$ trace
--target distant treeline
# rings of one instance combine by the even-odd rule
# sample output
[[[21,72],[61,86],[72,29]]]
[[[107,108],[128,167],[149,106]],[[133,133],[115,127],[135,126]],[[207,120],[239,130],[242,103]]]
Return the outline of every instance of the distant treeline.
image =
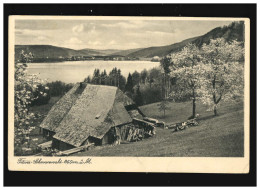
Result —
[[[77,61],[94,60],[92,61],[96,60],[113,61],[133,60],[139,60],[139,58],[133,57],[115,56],[73,56],[69,57],[65,57],[59,58],[61,57],[53,58],[39,58],[34,57],[29,61],[32,63],[40,63],[47,62],[45,63],[54,62],[73,61]],[[21,60],[17,60],[18,62]]]
[[[84,82],[95,84],[114,86],[118,87],[130,97],[139,105],[149,104],[162,101],[165,97],[166,90],[165,89],[165,80],[166,82],[165,76],[160,67],[156,67],[149,70],[144,69],[140,72],[136,71],[128,75],[127,79],[121,74],[121,70],[115,67],[111,71],[107,72],[106,70],[100,71],[99,69],[95,69],[93,75],[88,77],[84,79]],[[169,91],[173,86],[175,81],[170,79],[168,83]],[[180,101],[188,99],[189,95],[185,96],[187,97],[181,97],[183,98],[176,101]]]
[[[32,63],[52,63],[59,62],[68,61],[66,59],[56,58],[34,58],[29,61]]]
[[[126,78],[121,74],[121,70],[116,68],[111,69],[113,70],[109,72],[108,71],[108,74],[106,70],[102,71],[98,70],[100,69],[95,69],[93,75],[91,76],[89,75],[86,79],[85,77],[84,82],[90,83],[93,84],[107,85],[112,86],[116,86],[120,88],[122,90],[124,90],[126,82]]]

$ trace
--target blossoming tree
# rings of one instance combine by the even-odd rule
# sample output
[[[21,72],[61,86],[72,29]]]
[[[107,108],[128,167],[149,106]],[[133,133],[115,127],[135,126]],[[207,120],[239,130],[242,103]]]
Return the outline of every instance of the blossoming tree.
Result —
[[[243,98],[244,82],[244,67],[243,63],[244,49],[242,43],[237,41],[227,42],[222,37],[217,39],[212,39],[208,45],[204,44],[201,49],[203,53],[202,60],[201,77],[199,93],[200,93],[200,98],[204,104],[207,104],[211,110],[214,110],[214,115],[217,115],[217,108],[222,100],[223,102],[227,101],[230,102],[242,99]]]
[[[26,54],[23,50],[21,53],[21,59],[15,63],[15,74],[14,79],[15,77],[15,104],[14,106],[15,110],[15,114],[14,118],[15,120],[14,124],[15,124],[14,128],[15,134],[15,147],[20,147],[23,145],[27,145],[22,147],[22,151],[31,151],[30,144],[31,140],[38,140],[36,139],[30,139],[30,133],[34,128],[33,123],[35,119],[35,115],[29,112],[29,107],[32,101],[38,98],[33,95],[34,92],[38,90],[38,85],[42,83],[42,81],[38,79],[37,75],[31,75],[27,74],[27,64],[32,58],[32,53]],[[42,91],[41,94],[45,95]]]
[[[171,67],[170,65],[171,72],[170,74],[172,78],[177,78],[175,86],[178,87],[173,93],[172,91],[172,96],[182,96],[185,94],[190,94],[190,98],[192,99],[192,114],[191,118],[194,118],[196,115],[196,101],[198,93],[197,92],[198,87],[199,89],[200,84],[199,80],[200,80],[201,57],[200,50],[196,45],[192,44],[189,44],[186,46],[179,52],[171,54],[171,58],[172,62]]]

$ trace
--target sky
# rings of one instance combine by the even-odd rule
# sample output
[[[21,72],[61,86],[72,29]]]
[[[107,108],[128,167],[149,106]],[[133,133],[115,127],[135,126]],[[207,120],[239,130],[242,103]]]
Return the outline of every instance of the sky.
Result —
[[[82,49],[86,48],[95,49],[129,49],[168,45],[179,42],[188,38],[199,36],[204,34],[217,27],[230,24],[233,21],[213,21],[203,20],[201,21],[181,20],[105,20],[43,20],[32,20],[15,20],[15,45],[51,45],[75,49]]]

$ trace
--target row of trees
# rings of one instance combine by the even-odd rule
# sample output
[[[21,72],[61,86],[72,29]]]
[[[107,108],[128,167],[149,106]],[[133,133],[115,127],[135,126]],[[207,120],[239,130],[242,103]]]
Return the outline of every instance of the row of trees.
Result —
[[[244,75],[244,67],[243,63],[244,59],[244,51],[243,44],[237,41],[227,42],[222,38],[212,39],[209,44],[205,44],[200,48],[199,48],[193,44],[189,44],[180,51],[181,52],[174,53],[167,57],[161,60],[161,64],[164,70],[165,77],[165,81],[170,79],[175,81],[170,94],[164,93],[164,98],[172,97],[177,99],[188,94],[192,100],[192,117],[195,117],[196,113],[196,101],[200,100],[205,104],[209,106],[209,109],[214,110],[214,114],[217,115],[217,108],[222,101],[234,101],[243,99]],[[164,82],[164,89],[169,89],[167,82]]]
[[[123,91],[130,97],[134,99],[138,105],[142,105],[143,103],[142,96],[139,88],[141,87],[139,86],[137,86],[135,90],[134,87],[134,86],[139,83],[139,78],[135,76],[136,72],[132,75],[129,72],[129,75],[127,79],[121,74],[121,70],[115,67],[107,74],[106,70],[105,70],[101,72],[100,71],[99,69],[95,69],[92,77],[88,76],[88,77],[84,79],[84,83],[85,82],[93,84],[104,85],[116,86]],[[134,75],[134,79],[133,77]]]
[[[148,104],[157,102],[161,101],[163,96],[162,91],[163,74],[160,68],[159,67],[157,68],[153,68],[147,71],[145,68],[141,73],[140,71],[140,73],[136,71],[128,76],[125,92],[131,92],[135,90],[137,95],[137,91],[139,91],[142,96],[142,105],[144,104]],[[135,100],[136,103],[139,100]],[[130,90],[133,89],[132,91]]]
[[[122,90],[124,90],[126,83],[126,78],[121,74],[121,70],[115,67],[107,75],[107,70],[101,71],[99,69],[95,69],[93,75],[86,78],[83,80],[86,82],[94,84],[98,84],[116,86],[120,88]],[[128,73],[131,75],[129,79],[130,79],[133,86],[133,87],[139,84],[149,84],[150,87],[152,87],[152,84],[157,82],[160,77],[161,73],[160,69],[156,68],[154,68],[148,71],[145,69],[139,73],[139,72],[136,71],[131,74],[132,73]]]
[[[147,104],[157,102],[162,100],[162,88],[163,76],[162,72],[160,68],[153,68],[149,70],[144,69],[143,71],[139,72],[136,71],[128,75],[127,79],[121,74],[121,70],[115,67],[107,74],[106,70],[100,72],[100,69],[95,69],[92,76],[93,77],[89,76],[83,81],[93,84],[109,85],[118,87],[130,97],[139,105]]]
[[[92,77],[90,76],[89,76],[83,80],[88,83],[97,84],[106,85],[115,86],[119,87],[122,91],[124,89],[126,82],[126,81],[125,77],[121,74],[121,70],[114,67],[107,75],[107,71],[106,70],[102,71],[98,70],[100,69],[95,69]]]

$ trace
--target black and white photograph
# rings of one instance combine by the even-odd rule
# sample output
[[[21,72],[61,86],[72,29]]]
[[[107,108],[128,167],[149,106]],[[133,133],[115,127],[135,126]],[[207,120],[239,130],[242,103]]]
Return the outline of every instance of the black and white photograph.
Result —
[[[9,96],[15,97],[8,102],[10,108],[8,132],[9,139],[8,146],[10,160],[8,168],[22,170],[58,171],[62,170],[75,171],[173,171],[240,173],[248,173],[249,161],[249,37],[249,20],[245,18],[199,18],[147,17],[65,16],[10,16],[9,25],[9,87]],[[158,159],[164,159],[162,166],[146,166],[150,162],[158,162]],[[225,160],[227,165],[215,164]],[[209,163],[210,167],[202,166]],[[65,164],[71,164],[67,169]],[[128,170],[122,170],[128,166]]]

